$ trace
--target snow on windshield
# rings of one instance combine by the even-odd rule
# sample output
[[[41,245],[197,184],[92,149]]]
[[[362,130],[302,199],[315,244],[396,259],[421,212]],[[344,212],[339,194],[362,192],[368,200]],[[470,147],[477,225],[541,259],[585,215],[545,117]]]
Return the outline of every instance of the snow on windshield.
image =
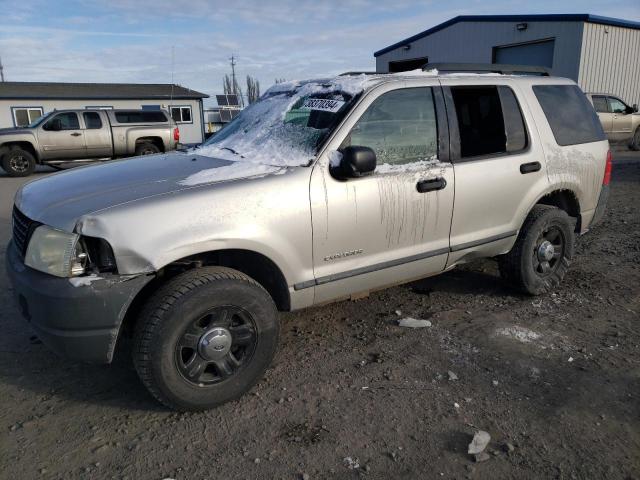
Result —
[[[197,148],[194,153],[201,155],[243,162],[281,167],[307,166],[313,158],[321,142],[336,124],[336,120],[344,113],[350,100],[364,89],[368,78],[364,75],[346,76],[328,80],[288,82],[272,86],[260,100],[243,110],[239,116],[202,146]],[[310,103],[305,100],[310,98],[332,100],[336,102],[330,106],[321,102]]]

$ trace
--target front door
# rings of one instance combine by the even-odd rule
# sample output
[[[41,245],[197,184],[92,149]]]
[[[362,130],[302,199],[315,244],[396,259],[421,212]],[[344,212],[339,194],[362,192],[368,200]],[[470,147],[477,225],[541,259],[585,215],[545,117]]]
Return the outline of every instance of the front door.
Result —
[[[627,105],[619,99],[614,97],[608,97],[610,109],[613,115],[611,140],[616,141],[624,141],[629,140],[632,136],[632,116]]]
[[[438,116],[446,119],[440,87],[435,86],[397,89],[386,86],[373,91],[359,104],[318,161],[313,170],[310,189],[313,230],[313,255],[316,291],[315,302],[320,303],[439,272],[446,266],[449,244],[449,232],[454,196],[454,180],[452,164],[438,162],[438,157],[448,156],[446,121],[439,125]],[[335,162],[340,149],[349,145],[371,147],[377,155],[377,167],[374,173],[365,177],[340,180],[332,177],[329,158]]]
[[[55,159],[69,159],[86,158],[86,151],[84,133],[80,126],[78,116],[76,112],[62,112],[54,115],[38,128],[38,140],[42,154],[42,158],[46,160]]]

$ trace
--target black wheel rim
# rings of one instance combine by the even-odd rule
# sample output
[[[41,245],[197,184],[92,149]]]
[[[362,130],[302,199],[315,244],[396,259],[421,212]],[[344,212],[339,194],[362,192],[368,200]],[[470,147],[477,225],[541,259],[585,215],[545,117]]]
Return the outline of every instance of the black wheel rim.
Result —
[[[22,155],[16,155],[11,158],[9,163],[12,169],[17,172],[23,173],[27,171],[29,166],[29,161]]]
[[[150,155],[156,153],[154,149],[150,148],[147,148],[142,150],[141,155]]]
[[[221,306],[212,309],[192,321],[179,338],[175,350],[175,360],[179,373],[190,383],[201,386],[220,383],[238,374],[252,359],[257,343],[257,327],[251,314],[236,306]]]
[[[544,277],[551,275],[557,270],[564,255],[566,244],[564,234],[558,226],[549,226],[542,232],[536,241],[533,251],[533,267],[537,275]]]

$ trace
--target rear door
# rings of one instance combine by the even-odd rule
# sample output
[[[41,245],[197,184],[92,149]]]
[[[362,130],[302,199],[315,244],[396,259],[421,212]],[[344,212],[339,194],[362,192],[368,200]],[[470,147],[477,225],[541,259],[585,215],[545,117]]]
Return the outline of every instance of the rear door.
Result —
[[[95,158],[110,157],[112,153],[111,129],[104,112],[92,111],[82,112],[82,117],[84,125],[84,132],[87,154],[87,158]]]
[[[632,135],[632,115],[629,111],[627,105],[619,99],[615,97],[611,96],[607,97],[610,110],[612,113],[612,129],[611,140],[618,141],[624,141],[630,139]]]
[[[594,95],[591,97],[594,108],[597,113],[606,135],[610,138],[613,130],[613,118],[614,116],[609,107],[609,103],[606,96],[600,95]]]
[[[54,115],[38,128],[38,140],[42,153],[42,158],[46,160],[53,159],[69,159],[86,158],[86,151],[84,135],[78,116],[77,112],[62,112]]]
[[[442,271],[445,267],[449,244],[449,230],[453,205],[454,181],[452,165],[448,161],[448,138],[444,104],[438,83],[434,81],[432,86],[418,86],[398,89],[398,84],[379,87],[363,99],[331,142],[313,169],[310,188],[313,231],[313,255],[315,279],[310,285],[316,285],[315,302],[319,303]],[[369,176],[342,180],[334,178],[330,171],[329,158],[346,145],[371,147],[377,155],[377,169]],[[309,288],[308,284],[295,288]]]
[[[542,149],[538,142],[530,141],[536,131],[530,113],[522,106],[526,103],[520,100],[515,88],[501,79],[487,81],[452,79],[444,78],[443,82],[451,135],[451,153],[455,174],[455,205],[451,227],[451,252],[448,264],[480,256],[488,256],[503,253],[510,248],[530,207],[548,183]]]

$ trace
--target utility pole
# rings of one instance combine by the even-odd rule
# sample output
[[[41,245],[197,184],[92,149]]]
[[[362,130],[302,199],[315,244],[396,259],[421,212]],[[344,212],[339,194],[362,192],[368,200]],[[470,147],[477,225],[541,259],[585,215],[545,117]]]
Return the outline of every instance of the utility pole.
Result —
[[[3,67],[2,62],[0,57],[0,80],[1,82],[5,82],[3,70]]]
[[[233,93],[237,95],[237,85],[235,71],[235,66],[236,64],[235,59],[233,53],[230,59],[232,70],[232,83]]]

